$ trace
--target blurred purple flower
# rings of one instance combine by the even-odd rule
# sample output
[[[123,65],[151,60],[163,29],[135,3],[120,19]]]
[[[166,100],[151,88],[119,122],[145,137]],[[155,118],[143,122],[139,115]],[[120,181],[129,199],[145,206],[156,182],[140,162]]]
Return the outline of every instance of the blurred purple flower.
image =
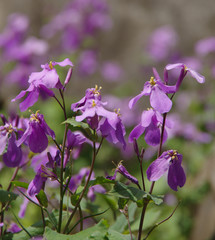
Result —
[[[194,124],[195,123],[183,123],[180,118],[180,115],[175,114],[173,115],[169,115],[169,119],[174,123],[174,127],[173,127],[170,129],[168,129],[168,135],[171,137],[179,136],[192,141],[202,143],[208,143],[212,140],[212,136],[209,134],[208,133],[199,131]]]
[[[112,82],[115,82],[120,80],[123,74],[123,70],[122,69],[117,63],[111,62],[105,62],[102,67],[101,72],[101,73],[105,80]]]
[[[196,53],[200,55],[200,56],[204,56],[210,53],[215,51],[215,37],[208,37],[210,38],[206,38],[201,40],[196,43],[195,48]]]
[[[16,223],[12,223],[7,230],[8,232],[15,233],[20,232],[22,230]]]
[[[90,169],[88,168],[82,168],[79,172],[78,174],[72,176],[72,177],[69,184],[69,189],[73,192],[75,192],[77,190],[78,186],[80,186],[83,181],[88,178],[90,171]],[[87,196],[91,201],[94,201],[95,199],[95,192],[104,193],[107,191],[100,185],[95,185],[91,187],[90,186]],[[95,175],[93,171],[90,180],[94,180],[95,179]]]
[[[98,67],[98,61],[96,52],[92,50],[84,50],[79,57],[78,62],[78,70],[80,75],[85,77],[91,75],[95,73]]]
[[[49,127],[45,121],[43,115],[38,113],[38,110],[35,114],[31,114],[28,127],[21,138],[17,141],[17,146],[20,146],[23,142],[27,143],[31,151],[35,153],[40,153],[44,151],[47,148],[48,144],[48,140],[47,135],[51,136],[54,140],[55,138],[55,133]]]
[[[20,43],[23,39],[26,33],[29,23],[28,18],[24,15],[16,13],[12,14],[8,17],[8,23],[6,26],[5,30],[0,35],[0,47],[4,48],[3,49],[3,52],[7,52],[11,47],[16,45]]]
[[[178,37],[174,29],[170,26],[162,26],[154,31],[150,37],[148,43],[146,50],[149,54],[153,60],[157,61],[161,61],[168,57],[168,56],[170,52],[176,45],[178,38]]]
[[[177,187],[183,187],[186,181],[186,176],[183,169],[181,165],[183,156],[176,151],[174,150],[170,150],[162,153],[162,155],[154,161],[152,163],[147,170],[147,177],[149,181],[156,181],[162,177],[168,170],[168,185],[175,191],[177,191]]]

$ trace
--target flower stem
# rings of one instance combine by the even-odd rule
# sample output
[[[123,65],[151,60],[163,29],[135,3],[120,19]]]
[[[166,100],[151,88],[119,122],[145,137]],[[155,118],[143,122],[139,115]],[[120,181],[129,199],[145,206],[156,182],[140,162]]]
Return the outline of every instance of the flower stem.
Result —
[[[11,178],[10,182],[8,186],[7,191],[10,191],[12,185],[12,181],[14,181],[14,179],[15,179],[20,168],[19,165],[15,170]],[[3,204],[2,203],[1,212],[1,218],[0,222],[2,222],[3,224],[4,220],[4,210],[6,209],[5,206],[7,205]],[[3,230],[4,226],[3,225],[0,229],[0,237],[1,235],[3,239],[3,237],[4,231]]]
[[[83,198],[88,186],[88,184],[90,180],[93,170],[96,157],[96,156],[98,153],[98,151],[96,151],[95,140],[93,143],[93,156],[90,169],[90,173],[89,174],[83,190],[81,193],[81,194],[76,204],[74,209],[73,210],[73,211],[68,220],[63,233],[68,233],[70,232],[66,230],[68,229],[70,223],[78,208],[82,199]]]
[[[158,151],[157,158],[161,155],[162,150],[163,140],[165,126],[167,114],[168,113],[164,113],[163,116],[163,120],[161,132],[160,142]],[[139,226],[138,236],[138,240],[142,239],[141,238],[143,224],[145,215],[146,209],[148,205],[149,201],[147,200],[144,205],[143,208],[141,215],[141,218]],[[153,191],[153,187],[154,189],[155,182],[153,181],[150,188],[149,194],[151,194]]]

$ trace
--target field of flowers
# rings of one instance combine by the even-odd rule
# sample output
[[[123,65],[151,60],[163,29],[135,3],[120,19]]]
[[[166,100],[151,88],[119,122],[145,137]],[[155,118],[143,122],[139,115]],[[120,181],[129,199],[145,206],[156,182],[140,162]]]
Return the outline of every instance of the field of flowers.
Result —
[[[97,240],[139,240],[148,239],[172,240],[211,240],[215,239],[215,180],[214,176],[215,164],[215,97],[214,93],[215,81],[215,35],[206,35],[183,47],[184,37],[174,24],[159,24],[140,30],[129,18],[139,19],[135,23],[141,23],[141,8],[131,8],[131,12],[123,5],[121,11],[119,4],[102,0],[68,0],[61,8],[44,2],[38,19],[21,12],[15,12],[8,15],[4,25],[0,32],[0,157],[0,239],[10,240],[40,239]],[[136,43],[129,48],[129,43]]]

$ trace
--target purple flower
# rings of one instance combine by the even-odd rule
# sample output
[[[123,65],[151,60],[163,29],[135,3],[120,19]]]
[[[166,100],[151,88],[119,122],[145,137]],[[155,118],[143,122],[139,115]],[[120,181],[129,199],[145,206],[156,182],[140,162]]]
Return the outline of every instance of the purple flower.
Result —
[[[182,155],[180,154],[175,150],[170,150],[162,153],[162,155],[153,162],[152,163],[147,170],[147,177],[149,181],[156,181],[162,177],[168,170],[168,185],[175,191],[177,191],[177,187],[183,187],[186,181],[186,176],[183,169],[181,165],[182,163]]]
[[[147,111],[143,111],[141,118],[141,122],[132,130],[129,136],[129,142],[133,142],[133,139],[138,139],[145,131],[145,140],[148,145],[155,146],[159,144],[160,143],[161,133],[161,129],[163,121],[163,117],[162,116],[159,112],[152,109],[148,109]],[[163,144],[167,139],[167,133],[165,128],[164,127]],[[171,122],[170,122],[166,120],[166,126],[167,126],[171,128]]]
[[[16,224],[14,223],[13,222],[7,230],[8,232],[15,233],[20,232],[22,229]]]
[[[30,183],[28,187],[28,193],[30,196],[34,196],[38,194],[40,191],[40,190],[44,188],[46,180],[47,180],[47,177],[43,177],[42,175],[43,171],[41,167],[40,167],[35,177]]]
[[[116,110],[117,120],[117,121],[114,128],[113,124],[112,126],[107,119],[103,119],[103,123],[102,121],[100,121],[99,130],[101,133],[103,137],[104,137],[110,142],[114,144],[118,143],[118,142],[122,144],[123,146],[124,151],[126,147],[126,143],[124,138],[125,134],[126,134],[124,124],[123,126],[120,116],[119,111],[118,109],[118,113]]]
[[[80,186],[84,179],[86,180],[88,178],[90,171],[90,169],[88,168],[82,168],[79,172],[79,173],[73,176],[72,177],[69,184],[69,189],[74,192],[77,190],[78,186]],[[105,193],[106,190],[100,185],[96,185],[91,187],[90,186],[87,196],[91,201],[94,201],[95,199],[95,192],[104,193]],[[95,175],[93,171],[90,180],[94,180],[95,179]]]
[[[103,77],[107,80],[111,82],[115,82],[120,80],[123,74],[122,68],[116,63],[112,62],[105,62],[102,67],[101,72]]]
[[[170,26],[162,26],[154,31],[150,37],[149,42],[147,48],[147,50],[153,60],[157,61],[161,61],[165,59],[176,44],[178,39],[177,40],[178,37],[174,29]]]
[[[210,52],[214,52],[215,50],[215,37],[208,37],[210,38],[206,38],[199,41],[197,43],[195,46],[195,49],[196,53],[202,56],[204,56],[210,53]]]
[[[205,77],[198,73],[194,70],[186,66],[185,64],[181,63],[176,63],[174,64],[168,64],[165,68],[164,72],[165,80],[166,84],[168,81],[168,71],[175,69],[181,69],[179,77],[175,86],[175,91],[177,91],[181,84],[183,80],[187,73],[191,73],[189,74],[194,78],[200,83],[204,83],[205,81]]]
[[[31,114],[29,124],[26,130],[23,135],[17,142],[17,146],[19,146],[24,142],[26,142],[28,145],[31,151],[35,153],[40,153],[42,152],[47,148],[48,144],[48,140],[47,135],[51,136],[54,140],[55,138],[55,133],[49,127],[45,121],[43,115],[38,113],[38,111],[37,110],[36,114]]]
[[[87,50],[83,52],[82,52],[79,58],[78,63],[78,70],[80,75],[85,77],[91,75],[95,73],[98,67],[98,61],[96,52],[92,50]]]
[[[101,132],[103,137],[107,138],[107,140],[115,144],[115,143],[119,142],[123,145],[124,149],[126,145],[124,138],[125,133],[125,129],[122,123],[119,112],[115,111],[116,112],[111,112],[107,110],[103,107],[107,104],[101,101],[101,99],[100,89],[101,89],[96,86],[95,88],[87,89],[86,92],[86,96],[79,101],[79,102],[72,104],[71,109],[75,112],[79,110],[83,113],[75,118],[79,122],[85,120],[86,118],[91,128]]]
[[[116,176],[117,172],[118,172],[133,183],[137,185],[139,187],[140,187],[139,184],[138,180],[128,172],[126,168],[122,165],[122,161],[120,161],[115,170],[115,172],[113,176],[107,176],[106,178],[111,180],[115,180],[116,178]]]
[[[156,75],[156,79],[153,77],[151,77],[150,81],[147,81],[144,85],[142,92],[130,100],[129,104],[129,108],[132,108],[141,97],[145,95],[145,96],[150,95],[150,103],[153,108],[161,113],[164,113],[169,112],[172,106],[172,102],[166,94],[169,93],[174,93],[174,87],[170,86],[166,86],[161,80],[158,76],[157,72],[155,72],[157,76]]]
[[[5,124],[4,126],[0,126],[0,155],[3,154],[3,160],[4,164],[8,167],[18,167],[22,160],[22,152],[21,147],[17,146],[16,141],[16,133],[18,134],[17,128],[18,127],[14,126],[16,123],[12,122],[14,121],[9,122],[2,116],[5,122]],[[18,125],[18,121],[17,121],[17,125]]]
[[[19,93],[12,101],[13,102],[23,97],[28,93],[27,97],[25,99],[21,104],[20,102],[20,110],[23,111],[27,110],[29,107],[33,106],[35,102],[37,102],[39,95],[40,94],[44,94],[48,96],[53,97],[54,95],[53,91],[49,89],[56,88],[63,88],[63,86],[60,81],[56,70],[53,66],[58,65],[64,67],[68,65],[72,67],[73,65],[71,61],[67,58],[61,62],[52,62],[40,66],[44,69],[40,72],[35,72],[31,74],[28,81],[30,85],[29,86],[27,90],[24,90]]]

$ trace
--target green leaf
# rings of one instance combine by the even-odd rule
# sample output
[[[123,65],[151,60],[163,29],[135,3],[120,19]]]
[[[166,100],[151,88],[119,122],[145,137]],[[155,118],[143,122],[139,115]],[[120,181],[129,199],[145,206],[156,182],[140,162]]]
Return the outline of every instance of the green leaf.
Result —
[[[99,239],[94,237],[98,237],[98,233],[99,234],[100,240],[107,240],[107,238],[105,238],[105,236],[108,230],[107,228],[108,228],[107,222],[105,220],[101,220],[99,223],[92,227],[86,229],[76,234],[72,235],[68,235],[60,234],[55,231],[51,230],[50,228],[46,227],[44,236],[46,240],[82,240]]]
[[[97,136],[95,136],[92,130],[87,123],[81,122],[77,122],[75,119],[75,117],[71,117],[73,118],[68,118],[67,120],[63,122],[63,124],[67,123],[71,125],[73,129],[74,130],[78,130],[80,131],[88,138],[95,141],[97,140]]]
[[[38,224],[40,225],[33,225],[27,228],[26,229],[31,236],[34,237],[43,235],[44,229],[42,226],[43,225]],[[14,234],[12,239],[15,240],[27,240],[31,239],[29,235],[28,235],[24,230],[16,234]]]
[[[18,196],[18,194],[15,194],[15,193],[0,189],[0,202],[3,203],[7,203],[7,202],[15,200]]]
[[[48,200],[46,195],[44,191],[41,189],[39,193],[39,194],[36,195],[36,197],[41,205],[46,208],[48,207]]]
[[[120,214],[117,218],[115,222],[110,228],[112,230],[116,230],[114,231],[120,232],[122,233],[125,229],[127,226],[127,221],[124,215],[122,214]],[[134,220],[135,210],[136,212],[137,207],[135,203],[131,203],[128,208],[129,223],[130,222],[131,224]]]
[[[73,206],[77,206],[76,205],[80,196],[80,194],[73,194],[71,197],[71,203]]]
[[[135,202],[136,202],[141,199],[146,198],[147,198],[147,193],[139,189],[134,187],[128,186],[120,182],[116,182],[116,184],[114,186],[113,190],[109,192],[110,194],[123,198],[129,199]]]
[[[118,205],[119,209],[124,209],[125,205],[128,203],[129,199],[121,198],[119,198],[118,201]]]
[[[24,182],[18,181],[12,181],[12,182],[15,186],[20,187],[27,189],[28,189],[28,185],[30,184]]]
[[[129,240],[131,239],[130,234],[128,235],[129,234],[125,235],[120,233],[114,230],[110,229],[108,232],[108,240]]]
[[[96,177],[96,179],[92,180],[89,182],[89,186],[93,186],[99,184],[104,184],[108,183],[111,184],[115,184],[116,182],[116,181],[108,179],[102,176],[98,176],[100,177]]]
[[[156,205],[161,205],[159,204],[163,203],[163,197],[165,196],[161,195],[149,195],[151,199]]]
[[[142,200],[145,199],[147,199],[154,202],[156,205],[160,205],[163,201],[163,196],[158,196],[149,194],[144,191],[134,187],[130,186],[128,186],[120,182],[116,182],[112,191],[109,192],[109,194],[122,198],[129,199],[137,203],[137,204],[140,208],[143,204]]]

